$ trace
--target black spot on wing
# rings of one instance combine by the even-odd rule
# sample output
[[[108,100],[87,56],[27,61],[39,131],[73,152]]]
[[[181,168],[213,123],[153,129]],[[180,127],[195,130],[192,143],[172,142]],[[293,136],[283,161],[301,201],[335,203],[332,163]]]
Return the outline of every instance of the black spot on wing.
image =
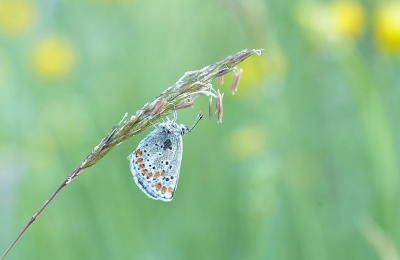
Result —
[[[168,149],[172,150],[172,143],[170,139],[167,139],[164,143],[163,148],[164,150]]]

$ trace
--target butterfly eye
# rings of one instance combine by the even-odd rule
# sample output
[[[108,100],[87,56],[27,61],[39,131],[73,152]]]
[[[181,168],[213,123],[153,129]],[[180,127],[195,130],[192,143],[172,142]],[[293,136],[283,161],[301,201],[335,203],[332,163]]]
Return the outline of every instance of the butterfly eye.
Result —
[[[187,133],[187,129],[183,128],[181,128],[181,135],[185,135]]]

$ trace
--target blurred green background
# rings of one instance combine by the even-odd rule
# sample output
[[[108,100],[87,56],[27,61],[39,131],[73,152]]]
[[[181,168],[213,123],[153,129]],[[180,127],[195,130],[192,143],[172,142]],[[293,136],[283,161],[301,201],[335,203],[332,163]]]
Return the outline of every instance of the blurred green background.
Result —
[[[400,233],[399,169],[400,121],[400,1],[300,1],[262,0],[124,1],[58,1],[0,0],[0,255],[4,251],[35,213],[126,112],[133,113],[174,83],[187,71],[199,69],[244,49],[265,48],[261,57],[255,55],[239,65],[243,73],[238,93],[230,95],[231,74],[226,75],[223,87],[215,79],[213,87],[225,92],[223,125],[203,119],[192,133],[184,137],[184,152],[178,189],[171,203],[151,200],[135,185],[126,158],[149,131],[127,140],[60,192],[17,243],[6,259],[334,259],[399,259]],[[199,111],[208,112],[208,99],[200,96],[192,109],[180,110],[178,122],[191,125]]]

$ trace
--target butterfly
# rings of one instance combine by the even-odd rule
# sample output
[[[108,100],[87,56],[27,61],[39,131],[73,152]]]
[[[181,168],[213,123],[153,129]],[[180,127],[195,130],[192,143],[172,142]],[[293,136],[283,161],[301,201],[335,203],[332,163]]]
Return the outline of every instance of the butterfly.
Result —
[[[199,120],[203,117],[200,113],[190,129],[183,124],[179,125],[175,123],[176,117],[171,121],[160,123],[157,128],[145,137],[139,144],[136,150],[128,156],[131,170],[135,182],[144,193],[149,197],[156,200],[168,201],[172,200],[176,190],[178,182],[182,158],[182,137],[191,131],[197,124]]]

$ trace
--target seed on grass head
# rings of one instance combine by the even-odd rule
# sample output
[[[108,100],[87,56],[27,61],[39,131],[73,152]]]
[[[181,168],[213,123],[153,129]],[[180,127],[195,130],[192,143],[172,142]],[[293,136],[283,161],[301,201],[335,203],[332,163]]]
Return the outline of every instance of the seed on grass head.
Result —
[[[154,118],[154,117],[162,112],[165,107],[167,103],[167,102],[162,96],[161,98],[158,102],[156,106],[153,110],[150,115],[150,118]]]
[[[196,70],[194,71],[189,71],[185,72],[185,75],[189,77],[190,77],[198,73],[199,71],[200,70]]]
[[[240,80],[242,73],[243,70],[241,69],[238,70],[240,71],[235,72],[232,83],[231,93],[234,95],[235,92],[237,91]]]
[[[221,77],[220,75],[219,80],[220,85],[223,85],[224,84],[224,80],[222,75]]]
[[[200,95],[207,96],[211,96],[209,95],[213,93],[210,92],[208,91],[198,91],[197,93],[196,91],[196,96]]]
[[[254,53],[255,53],[260,56],[261,54],[261,50],[257,51],[258,50],[251,50],[249,51],[245,51],[241,53],[243,54],[236,56],[235,55],[235,60],[238,61],[242,61],[247,58]]]
[[[216,75],[215,77],[219,77],[224,75],[234,70],[236,68],[234,67],[229,69],[228,69],[221,72]]]
[[[183,103],[176,106],[175,105],[175,110],[182,109],[190,107],[193,107],[193,102],[185,102],[187,101],[183,102]]]
[[[196,92],[196,94],[193,99],[193,101],[199,97],[200,95],[205,96],[210,96],[216,98],[216,95],[210,91],[203,90],[201,91]]]

